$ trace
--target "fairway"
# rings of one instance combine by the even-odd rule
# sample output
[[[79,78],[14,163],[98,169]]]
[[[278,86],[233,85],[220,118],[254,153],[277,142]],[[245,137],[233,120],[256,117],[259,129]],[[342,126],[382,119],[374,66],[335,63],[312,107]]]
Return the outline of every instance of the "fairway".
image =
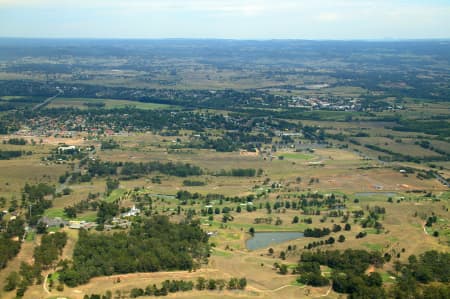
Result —
[[[299,153],[279,153],[279,156],[281,156],[285,158],[285,159],[302,160],[310,160],[314,158],[315,156],[311,154]]]
[[[134,107],[138,109],[148,110],[163,109],[175,109],[175,107],[170,105],[151,103],[146,103],[135,101],[124,100],[118,99],[108,99],[86,98],[65,98],[57,97],[47,106],[50,108],[58,108],[69,107],[81,109],[88,109],[89,104],[94,104],[100,105],[104,104],[104,109],[110,109],[130,107]]]

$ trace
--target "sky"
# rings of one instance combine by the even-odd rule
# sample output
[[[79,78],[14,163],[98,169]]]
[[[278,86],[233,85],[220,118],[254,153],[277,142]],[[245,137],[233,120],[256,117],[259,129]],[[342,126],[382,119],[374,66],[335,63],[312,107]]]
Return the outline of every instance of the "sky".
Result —
[[[0,37],[55,38],[216,38],[239,39],[331,39],[335,40],[362,39],[450,39],[450,0],[266,0],[80,0],[0,0]]]

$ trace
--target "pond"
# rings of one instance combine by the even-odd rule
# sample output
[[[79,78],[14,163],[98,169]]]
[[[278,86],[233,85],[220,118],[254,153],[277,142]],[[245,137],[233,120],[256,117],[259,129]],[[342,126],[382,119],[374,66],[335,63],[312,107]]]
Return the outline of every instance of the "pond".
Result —
[[[358,192],[353,195],[356,197],[363,197],[376,196],[380,196],[393,197],[397,195],[395,192]]]
[[[287,241],[302,238],[305,234],[298,232],[256,232],[253,237],[246,242],[246,247],[250,250],[254,250],[268,247],[270,245],[275,245]]]

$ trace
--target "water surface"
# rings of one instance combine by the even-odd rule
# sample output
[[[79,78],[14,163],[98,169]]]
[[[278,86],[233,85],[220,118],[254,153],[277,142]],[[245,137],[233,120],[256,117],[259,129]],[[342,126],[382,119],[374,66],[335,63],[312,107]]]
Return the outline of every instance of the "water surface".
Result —
[[[250,250],[254,250],[268,247],[270,245],[275,245],[283,242],[300,238],[304,237],[303,233],[297,232],[256,232],[253,237],[246,242],[246,247]]]

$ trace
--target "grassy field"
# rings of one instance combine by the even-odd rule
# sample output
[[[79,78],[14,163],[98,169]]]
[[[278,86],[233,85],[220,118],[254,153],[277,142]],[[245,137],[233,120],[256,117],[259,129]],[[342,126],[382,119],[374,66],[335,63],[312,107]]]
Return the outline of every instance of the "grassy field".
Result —
[[[123,108],[129,106],[133,106],[139,109],[149,110],[160,109],[173,109],[176,107],[168,105],[151,103],[146,103],[134,101],[125,100],[109,99],[85,98],[57,98],[48,105],[49,108],[53,108],[72,107],[82,109],[88,109],[86,103],[93,104],[105,104],[104,108],[108,109],[119,108]]]
[[[142,287],[168,279],[185,279],[194,280],[200,276],[215,278],[248,277],[247,291],[237,292],[224,291],[206,292],[193,291],[169,296],[179,298],[301,298],[322,296],[328,293],[327,298],[338,298],[339,294],[328,292],[328,288],[313,288],[296,284],[294,275],[279,275],[273,268],[274,262],[292,265],[296,263],[305,246],[314,241],[325,240],[330,236],[319,238],[302,238],[272,245],[275,254],[269,255],[267,248],[252,251],[246,250],[246,241],[250,236],[247,231],[252,227],[258,232],[269,231],[303,231],[309,227],[328,228],[340,223],[341,218],[327,217],[328,210],[325,206],[320,209],[321,215],[305,215],[299,210],[281,208],[268,214],[264,206],[282,200],[298,201],[301,194],[316,193],[327,195],[347,196],[346,206],[349,212],[363,210],[367,213],[367,208],[375,206],[385,207],[386,211],[381,220],[384,229],[363,228],[357,223],[362,219],[349,219],[353,229],[330,234],[336,239],[343,234],[346,242],[320,246],[322,250],[351,248],[377,251],[392,254],[393,260],[380,271],[385,282],[393,283],[390,273],[394,260],[405,262],[410,254],[418,254],[431,249],[447,251],[450,239],[448,228],[450,192],[435,179],[421,180],[414,175],[405,176],[397,170],[399,166],[408,164],[383,164],[376,160],[367,160],[351,149],[339,148],[316,148],[313,153],[280,151],[276,154],[285,158],[268,160],[259,155],[244,155],[239,152],[221,153],[210,150],[188,149],[177,151],[167,150],[173,139],[187,140],[187,136],[161,136],[150,133],[126,134],[110,137],[120,144],[120,149],[99,151],[94,156],[104,161],[126,162],[169,161],[187,163],[200,166],[206,171],[205,175],[188,178],[206,182],[205,186],[185,187],[182,182],[187,178],[171,177],[155,173],[137,179],[120,181],[120,188],[105,196],[105,178],[97,177],[88,183],[78,183],[67,185],[74,191],[69,195],[54,198],[53,207],[45,211],[45,216],[65,218],[63,208],[86,199],[89,193],[100,193],[100,199],[112,202],[122,197],[120,207],[131,207],[134,203],[131,194],[137,192],[149,194],[153,201],[154,210],[160,214],[173,215],[179,203],[174,196],[180,189],[205,195],[212,193],[230,196],[243,196],[256,193],[264,195],[254,201],[257,211],[247,212],[244,206],[241,213],[235,212],[239,203],[213,201],[210,205],[221,210],[225,207],[231,208],[234,220],[222,223],[222,214],[200,217],[203,230],[217,233],[210,240],[215,246],[208,264],[194,272],[145,273],[120,275],[121,283],[116,283],[113,277],[101,277],[93,279],[88,284],[73,288],[66,287],[62,293],[54,289],[48,294],[40,284],[30,287],[25,298],[64,298],[80,299],[87,294],[109,289],[127,294],[134,287]],[[42,144],[19,147],[0,143],[0,148],[5,149],[21,148],[33,151],[33,155],[13,160],[0,161],[0,194],[10,199],[13,195],[19,200],[24,183],[48,182],[58,188],[57,180],[60,175],[72,168],[69,164],[44,163],[41,158],[47,156],[60,140],[45,138]],[[39,241],[39,235],[27,239],[20,254],[0,274],[0,282],[11,271],[18,268],[21,260],[31,261],[33,248]],[[213,174],[221,169],[246,168],[263,169],[263,174],[258,177],[218,177]],[[69,241],[63,252],[63,258],[71,258],[78,235],[77,231],[64,229],[69,235]],[[96,221],[96,211],[87,211],[77,216],[77,220]],[[181,208],[182,215],[189,207],[199,211],[205,207],[205,202],[197,201]],[[425,219],[433,214],[437,215],[439,220],[432,228],[424,229]],[[93,143],[81,135],[75,140],[66,140],[68,144],[74,143],[83,146]],[[411,138],[404,137],[404,141],[397,150],[404,151],[409,146],[415,146]],[[370,137],[366,141],[382,144],[393,140],[380,137]],[[272,224],[255,224],[255,218],[272,218]],[[357,232],[368,231],[367,237],[356,239]],[[346,124],[340,124],[338,130],[354,130]],[[432,192],[433,197],[425,197],[425,193],[412,192],[418,190]],[[1,294],[1,298],[14,298],[14,293]],[[281,251],[287,252],[286,261],[279,258]],[[155,176],[160,176],[161,183],[151,182]],[[307,218],[312,218],[312,224],[307,225],[303,221]],[[295,216],[299,216],[299,223],[291,223]],[[179,221],[183,217],[174,215],[172,220]],[[417,154],[426,153],[416,146]],[[440,232],[438,238],[431,235],[436,231]],[[274,225],[278,217],[282,224]],[[393,200],[392,204],[387,201],[390,196]],[[374,127],[381,132],[385,129]],[[288,251],[288,246],[295,249]]]
[[[302,160],[310,160],[314,158],[315,156],[310,154],[300,153],[278,153],[278,155],[284,157],[285,159]]]

